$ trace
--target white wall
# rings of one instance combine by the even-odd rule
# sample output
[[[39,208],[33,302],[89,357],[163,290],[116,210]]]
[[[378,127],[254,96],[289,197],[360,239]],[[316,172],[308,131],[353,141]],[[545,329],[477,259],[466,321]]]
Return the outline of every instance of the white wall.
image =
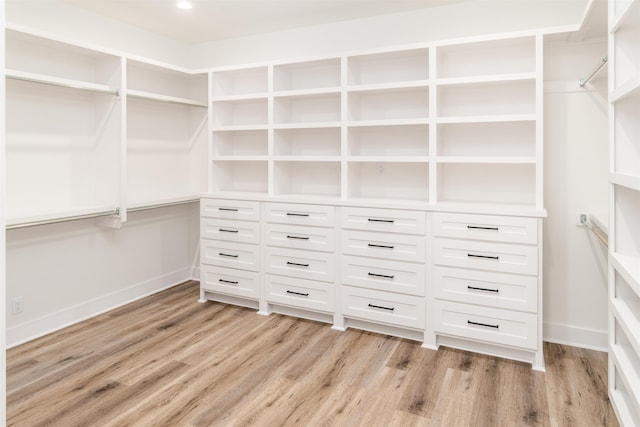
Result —
[[[548,212],[544,232],[544,340],[607,350],[607,250],[588,229],[576,226],[578,213],[606,213],[608,204],[608,134],[606,69],[584,88],[580,88],[577,83],[579,79],[588,75],[608,53],[605,39],[581,43],[547,43],[545,47],[545,206]]]
[[[198,261],[199,221],[198,204],[193,204],[131,213],[127,222],[120,230],[101,226],[100,219],[83,220],[7,231],[7,300],[23,297],[24,313],[7,316],[7,341],[10,346],[78,321],[132,300],[192,278],[192,268]]]
[[[5,196],[5,174],[0,172],[0,426],[6,426],[6,317],[5,313],[6,309],[6,288],[5,265],[5,208],[4,204]],[[0,171],[5,171],[5,115],[0,113]],[[0,99],[2,103],[0,109],[4,112],[5,102],[5,62],[4,55],[0,55]],[[0,1],[0,23],[4,29],[5,15],[5,5],[4,1]],[[0,32],[0,51],[4,52],[5,40],[5,31]]]
[[[588,0],[562,0],[550,1],[528,0],[478,0],[439,7],[310,27],[202,44],[192,47],[193,67],[204,67],[234,65],[272,60],[296,59],[309,56],[334,55],[343,52],[398,45],[498,33],[504,33],[534,29],[574,26],[581,21]]]

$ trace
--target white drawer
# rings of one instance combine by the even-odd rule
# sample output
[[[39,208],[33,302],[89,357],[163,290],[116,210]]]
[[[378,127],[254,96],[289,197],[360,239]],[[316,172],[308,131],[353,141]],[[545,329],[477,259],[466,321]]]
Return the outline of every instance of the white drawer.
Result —
[[[439,333],[478,340],[490,343],[537,350],[537,318],[535,314],[525,313],[443,301],[434,300],[434,331]]]
[[[270,247],[264,247],[266,268],[264,270],[268,273],[305,279],[332,282],[334,281],[334,255],[327,253],[306,251],[290,249]]]
[[[538,240],[538,220],[534,218],[512,217],[483,215],[465,214],[433,213],[433,225],[434,235],[438,236],[499,242],[512,243],[537,244]]]
[[[364,208],[346,207],[341,209],[341,223],[343,228],[371,231],[382,231],[396,233],[403,233],[424,235],[426,228],[426,216],[425,212],[419,211],[410,211],[386,209],[376,209]]]
[[[435,297],[457,302],[469,303],[507,309],[533,312],[537,312],[538,288],[538,281],[536,277],[472,270],[439,267],[435,267],[434,282]]]
[[[200,231],[203,238],[229,241],[232,242],[256,244],[260,244],[260,224],[257,222],[212,218],[203,217],[201,220],[201,226]]]
[[[393,292],[397,292],[412,295],[421,296],[425,296],[426,278],[426,268],[424,264],[411,263],[350,256],[345,255],[341,257],[341,282],[348,285]]]
[[[255,271],[260,271],[260,257],[259,246],[239,243],[226,242],[217,240],[201,239],[201,263],[211,265]]]
[[[335,223],[334,206],[298,204],[281,203],[264,203],[265,213],[265,222],[288,224],[314,226],[333,227]]]
[[[330,312],[334,312],[334,285],[325,283],[279,276],[266,275],[265,280],[265,298],[268,302],[317,311]]]
[[[434,238],[434,255],[435,264],[449,266],[519,274],[538,275],[538,247],[534,246],[461,240],[454,239]]]
[[[202,217],[218,218],[235,219],[251,221],[260,221],[260,206],[259,202],[235,200],[214,199],[208,198],[202,198],[200,203],[201,211],[200,213]]]
[[[346,254],[394,260],[421,262],[425,262],[426,244],[426,238],[423,236],[417,236],[387,233],[379,233],[360,231],[342,231],[342,252]]]
[[[291,225],[266,223],[265,230],[264,242],[268,245],[310,250],[333,252],[335,249],[335,240],[334,238],[335,232],[333,228],[310,227]]]
[[[422,297],[418,297],[346,286],[342,286],[342,311],[345,316],[351,317],[398,326],[420,329],[425,329],[425,299]]]
[[[201,278],[200,285],[203,290],[213,292],[238,296],[248,298],[259,299],[260,295],[259,277],[258,273],[235,269],[212,266],[204,264],[201,267]]]

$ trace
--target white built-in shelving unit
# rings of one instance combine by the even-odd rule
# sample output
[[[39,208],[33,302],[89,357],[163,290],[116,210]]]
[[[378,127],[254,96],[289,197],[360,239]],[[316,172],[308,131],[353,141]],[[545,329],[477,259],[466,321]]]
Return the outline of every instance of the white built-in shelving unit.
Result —
[[[640,109],[640,0],[610,0],[609,5],[609,62],[611,69],[609,73],[610,129],[610,168],[609,287],[609,393],[612,404],[623,426],[640,425],[640,194],[640,123],[638,116]]]
[[[54,37],[24,28],[8,25],[6,29],[7,226],[12,227],[103,215],[115,215],[124,221],[129,210],[197,200],[198,194],[206,190],[208,127],[207,73],[193,74],[189,71]]]

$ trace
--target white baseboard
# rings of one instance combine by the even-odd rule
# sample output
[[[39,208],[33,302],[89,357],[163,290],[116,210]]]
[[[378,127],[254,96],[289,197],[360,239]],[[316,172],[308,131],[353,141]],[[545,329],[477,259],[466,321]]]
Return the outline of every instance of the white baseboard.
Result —
[[[544,341],[594,350],[608,352],[608,331],[589,329],[549,322],[544,322],[544,332],[543,336]]]
[[[6,329],[6,337],[7,349],[16,346],[92,317],[171,287],[193,278],[193,271],[191,267],[186,267],[177,271],[158,277],[143,282],[75,305],[11,327]]]

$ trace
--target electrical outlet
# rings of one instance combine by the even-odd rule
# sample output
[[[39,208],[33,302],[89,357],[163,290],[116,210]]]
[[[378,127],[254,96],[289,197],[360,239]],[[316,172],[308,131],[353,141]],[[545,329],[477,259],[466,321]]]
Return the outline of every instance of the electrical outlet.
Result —
[[[378,163],[377,166],[377,171],[379,175],[384,174],[384,164],[382,163]]]
[[[11,304],[11,313],[14,315],[19,314],[23,312],[23,298],[21,297],[17,297],[12,299]]]
[[[577,215],[576,222],[576,226],[580,226],[584,227],[585,226],[588,219],[588,214],[584,213],[578,213]]]

